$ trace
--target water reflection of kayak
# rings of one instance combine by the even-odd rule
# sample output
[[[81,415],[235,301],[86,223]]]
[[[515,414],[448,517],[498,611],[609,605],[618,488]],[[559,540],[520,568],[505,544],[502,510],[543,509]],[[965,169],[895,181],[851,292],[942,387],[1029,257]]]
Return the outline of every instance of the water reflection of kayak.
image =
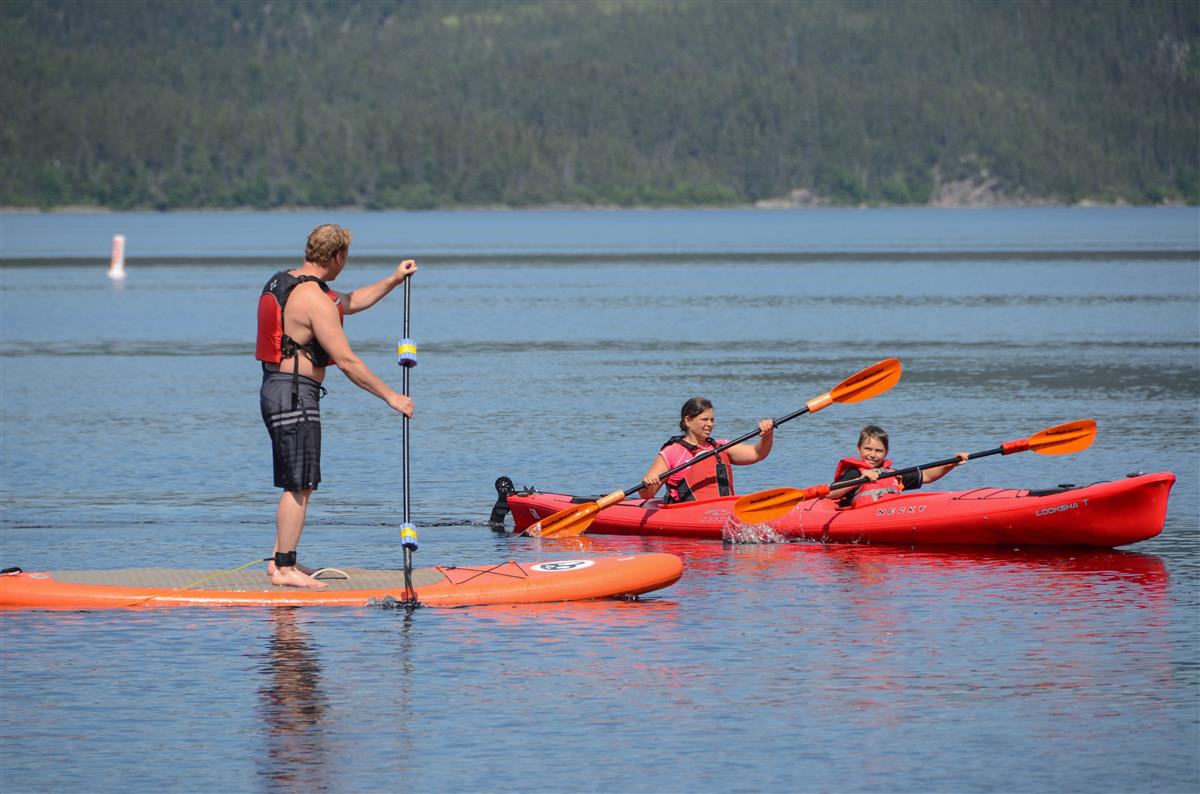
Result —
[[[1163,528],[1169,492],[1176,479],[1172,473],[1161,472],[1083,486],[1062,486],[1040,490],[991,488],[946,492],[922,490],[882,496],[878,501],[861,501],[852,508],[841,508],[830,498],[807,500],[782,517],[759,527],[740,525],[732,514],[736,496],[666,505],[659,500],[626,500],[599,511],[587,531],[594,534],[643,535],[732,540],[807,540],[830,543],[863,543],[917,545],[1058,546],[1111,548],[1138,542],[1158,535]],[[527,490],[500,496],[511,513],[516,531],[574,504],[597,499]]]
[[[151,606],[215,605],[363,606],[389,597],[401,601],[405,588],[404,571],[347,568],[335,573],[335,578],[322,578],[328,587],[316,591],[270,585],[263,569],[222,571],[140,568],[102,571],[7,572],[0,575],[0,608],[76,609]],[[412,571],[412,582],[420,603],[426,606],[451,606],[540,603],[632,596],[668,587],[680,578],[683,564],[679,558],[662,552],[584,559],[580,558],[528,563],[512,561],[488,565],[425,568]]]

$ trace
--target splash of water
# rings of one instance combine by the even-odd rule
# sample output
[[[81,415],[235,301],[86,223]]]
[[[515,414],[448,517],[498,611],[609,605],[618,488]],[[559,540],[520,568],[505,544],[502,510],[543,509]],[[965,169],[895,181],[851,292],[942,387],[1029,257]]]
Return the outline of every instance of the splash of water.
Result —
[[[764,523],[754,524],[745,524],[732,515],[726,521],[722,529],[722,538],[724,543],[731,544],[757,544],[786,542],[788,539],[769,525]]]

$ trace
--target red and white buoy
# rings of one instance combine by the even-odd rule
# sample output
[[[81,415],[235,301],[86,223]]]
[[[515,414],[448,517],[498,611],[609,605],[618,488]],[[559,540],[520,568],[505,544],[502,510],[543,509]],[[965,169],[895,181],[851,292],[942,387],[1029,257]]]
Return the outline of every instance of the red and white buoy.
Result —
[[[112,247],[112,254],[109,269],[107,274],[110,279],[121,280],[126,277],[125,266],[125,236],[117,234],[113,236]]]

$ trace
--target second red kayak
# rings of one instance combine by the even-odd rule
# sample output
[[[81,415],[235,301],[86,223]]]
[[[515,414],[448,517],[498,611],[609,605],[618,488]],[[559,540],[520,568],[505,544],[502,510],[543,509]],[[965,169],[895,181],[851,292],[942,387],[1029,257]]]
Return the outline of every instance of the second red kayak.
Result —
[[[1164,524],[1169,492],[1176,479],[1173,473],[1161,472],[1083,486],[1064,486],[1042,490],[987,488],[952,492],[923,490],[887,495],[877,501],[842,509],[830,498],[807,500],[782,517],[760,527],[742,527],[732,513],[737,496],[665,505],[659,500],[626,500],[598,512],[587,533],[702,538],[717,540],[806,540],[831,543],[867,543],[913,545],[1067,546],[1111,548],[1139,542],[1160,534]],[[564,508],[596,499],[533,491],[512,492],[507,477],[496,482],[500,496],[493,522],[504,505],[511,512],[516,532]]]

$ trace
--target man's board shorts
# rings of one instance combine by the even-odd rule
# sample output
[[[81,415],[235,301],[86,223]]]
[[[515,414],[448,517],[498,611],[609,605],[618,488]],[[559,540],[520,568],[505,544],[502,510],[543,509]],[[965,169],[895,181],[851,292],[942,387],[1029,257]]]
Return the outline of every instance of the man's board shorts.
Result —
[[[323,388],[314,379],[283,372],[264,372],[260,395],[260,405],[263,419],[272,442],[274,485],[287,491],[316,490],[320,481],[321,431],[319,401]]]

